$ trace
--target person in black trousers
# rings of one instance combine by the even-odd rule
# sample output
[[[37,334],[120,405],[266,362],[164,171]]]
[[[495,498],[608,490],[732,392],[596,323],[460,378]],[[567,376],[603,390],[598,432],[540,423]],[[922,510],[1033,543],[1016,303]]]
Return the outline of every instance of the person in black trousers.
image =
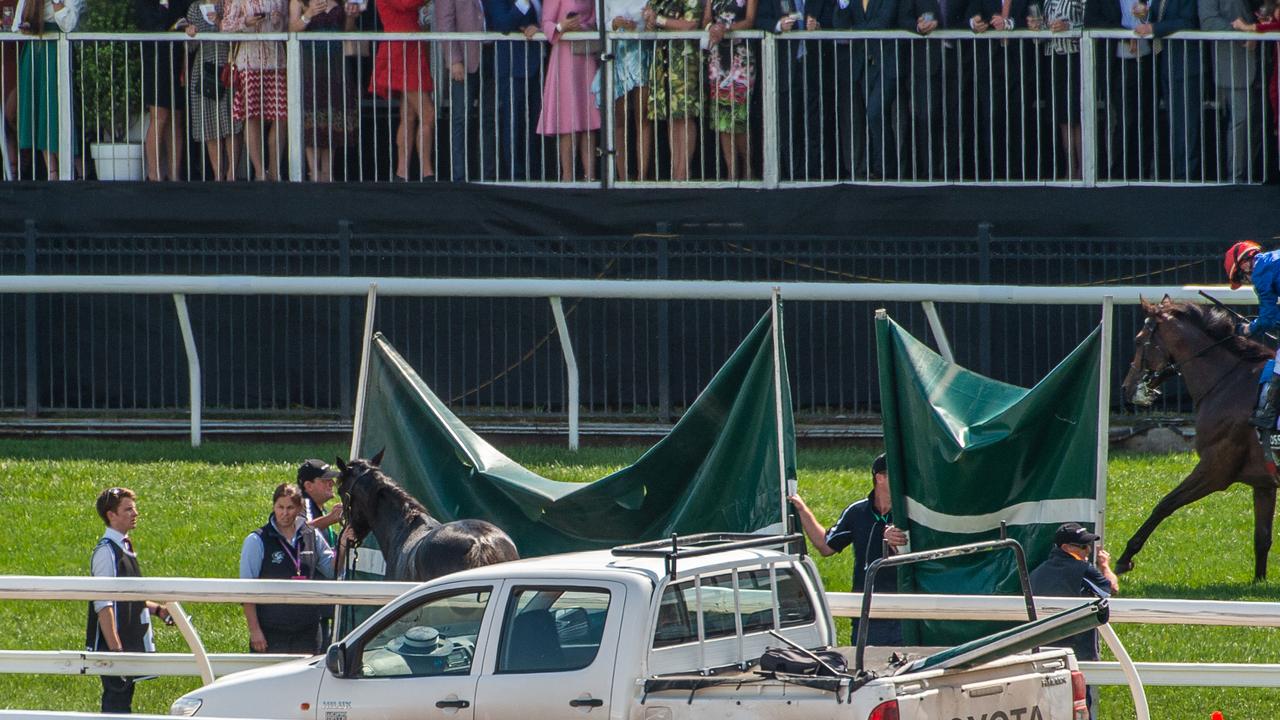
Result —
[[[828,177],[834,169],[826,164],[825,132],[830,116],[830,99],[825,96],[823,63],[826,44],[818,41],[787,41],[780,39],[777,46],[779,179],[783,181],[818,181]],[[836,0],[759,0],[756,21],[756,29],[783,34],[798,30],[816,31],[830,26],[831,4]]]
[[[89,602],[86,632],[86,649],[91,652],[154,652],[150,618],[153,613],[168,624],[172,624],[167,608],[150,601],[93,600]],[[123,487],[113,487],[100,492],[96,502],[96,509],[106,526],[106,530],[94,549],[91,559],[91,574],[95,577],[141,577],[141,572],[133,543],[128,533],[136,527],[139,515],[134,491]],[[101,679],[102,686],[101,709],[102,713],[131,713],[135,684],[135,678],[103,675]]]
[[[907,75],[912,101],[912,111],[908,127],[914,139],[912,177],[917,180],[952,181],[960,178],[961,159],[973,141],[973,118],[962,100],[968,96],[968,75],[958,41],[930,40],[912,42],[912,55]],[[915,31],[925,37],[936,30],[969,29],[967,13],[969,8],[964,0],[904,0],[904,8]]]

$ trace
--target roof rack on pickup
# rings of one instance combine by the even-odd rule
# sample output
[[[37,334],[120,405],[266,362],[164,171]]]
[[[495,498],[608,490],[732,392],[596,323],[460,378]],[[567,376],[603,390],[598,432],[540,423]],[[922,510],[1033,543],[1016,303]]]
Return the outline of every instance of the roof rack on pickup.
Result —
[[[657,540],[619,546],[612,548],[612,554],[664,558],[664,567],[669,577],[674,580],[676,576],[678,559],[704,556],[736,550],[760,547],[786,546],[792,543],[800,543],[799,547],[803,549],[803,537],[800,533],[768,536],[738,533],[700,533],[683,536],[673,534],[669,540]]]

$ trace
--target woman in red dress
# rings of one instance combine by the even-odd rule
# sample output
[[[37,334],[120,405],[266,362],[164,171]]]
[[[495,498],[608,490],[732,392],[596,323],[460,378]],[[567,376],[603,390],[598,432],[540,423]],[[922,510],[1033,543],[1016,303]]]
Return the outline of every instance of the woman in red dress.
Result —
[[[434,177],[432,146],[434,139],[435,108],[432,97],[433,85],[429,60],[430,47],[424,41],[391,41],[379,43],[369,90],[384,98],[393,93],[400,93],[400,120],[397,132],[397,157],[394,181],[408,181],[409,157],[417,146],[420,178]],[[419,18],[431,0],[379,0],[376,8],[385,31],[394,33],[421,31]]]

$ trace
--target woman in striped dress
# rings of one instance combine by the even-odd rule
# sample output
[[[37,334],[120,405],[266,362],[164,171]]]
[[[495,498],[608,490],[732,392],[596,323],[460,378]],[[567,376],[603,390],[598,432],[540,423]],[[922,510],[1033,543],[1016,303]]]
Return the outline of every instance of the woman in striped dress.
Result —
[[[219,73],[230,57],[230,44],[226,42],[201,42],[195,44],[194,59],[189,75],[188,86],[191,138],[205,145],[215,181],[234,180],[238,138],[244,123],[231,118],[231,90],[221,85]],[[203,0],[193,0],[186,14],[188,36],[194,37],[200,32],[217,32],[222,3]],[[213,17],[209,19],[201,9],[202,5],[213,8]]]
[[[235,69],[233,85],[232,116],[236,121],[244,121],[245,137],[249,158],[254,170],[255,180],[279,180],[279,146],[284,129],[279,121],[287,118],[286,58],[284,44],[277,41],[244,41],[237,44],[233,51]],[[223,32],[274,33],[286,31],[288,17],[286,0],[228,0],[222,25]]]

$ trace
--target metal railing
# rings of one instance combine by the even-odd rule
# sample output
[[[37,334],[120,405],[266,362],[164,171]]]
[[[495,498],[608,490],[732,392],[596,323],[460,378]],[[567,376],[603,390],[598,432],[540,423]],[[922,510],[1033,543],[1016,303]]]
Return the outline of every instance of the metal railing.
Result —
[[[843,182],[1096,185],[1122,183],[1250,184],[1269,180],[1276,170],[1275,115],[1265,83],[1279,33],[1185,32],[1154,40],[1117,30],[1028,31],[822,32],[739,31],[707,49],[707,32],[569,32],[550,45],[544,37],[487,33],[151,33],[75,33],[34,37],[0,33],[0,97],[17,96],[16,113],[0,123],[5,177],[74,179],[89,175],[86,159],[97,158],[97,177],[197,181],[248,178],[351,182],[436,180],[618,186],[683,184],[773,187]],[[548,74],[547,58],[559,55],[567,72]],[[233,46],[237,71],[222,75]]]
[[[412,583],[312,581],[303,588],[293,581],[201,578],[113,578],[22,576],[0,576],[0,600],[89,600],[107,598],[122,600],[150,600],[162,603],[197,602],[264,602],[302,604],[328,603],[382,605],[416,586]],[[194,675],[206,674],[206,682],[215,675],[295,658],[291,655],[258,656],[234,654],[205,655],[202,650],[196,654],[0,650],[0,673]],[[1128,598],[1110,599],[1111,624],[1162,624],[1280,628],[1280,603]],[[878,618],[1022,621],[1028,612],[1021,596],[877,594],[872,599],[871,615]],[[1280,664],[1204,663],[1171,663],[1144,661],[1136,663],[1144,685],[1280,687]],[[1085,662],[1080,664],[1091,684],[1128,684],[1117,662]],[[857,617],[862,594],[830,592],[826,595],[834,617]],[[1046,616],[1079,605],[1079,598],[1036,597],[1036,611]]]
[[[178,415],[190,405],[185,343],[169,297],[95,294],[96,276],[181,274],[317,277],[482,277],[720,281],[898,284],[917,283],[1072,286],[1210,284],[1221,277],[1219,242],[1209,239],[1000,237],[985,225],[970,237],[796,237],[643,235],[624,239],[541,237],[413,237],[364,233],[344,224],[326,235],[198,236],[47,233],[31,225],[25,235],[0,236],[0,275],[82,275],[83,292],[59,295],[0,294],[0,308],[11,321],[0,327],[0,410],[32,417]],[[350,418],[359,353],[360,309],[356,298],[253,295],[186,298],[203,374],[203,397],[209,418]],[[471,421],[492,422],[536,409],[542,419],[565,421],[565,376],[553,310],[544,299],[383,297],[376,324],[455,412]],[[765,305],[749,301],[659,301],[565,298],[563,310],[580,369],[582,415],[594,421],[668,424],[694,399],[762,313]],[[808,424],[874,421],[879,408],[872,314],[880,306],[918,337],[936,338],[923,305],[882,301],[788,303],[785,344],[797,417]],[[999,380],[1030,387],[1058,363],[1097,323],[1096,309],[1084,307],[956,304],[935,308],[958,363]],[[1116,369],[1112,385],[1118,387],[1142,314],[1127,308],[1116,314]],[[1154,410],[1164,414],[1190,411],[1191,403],[1176,380]],[[1125,412],[1117,394],[1111,398],[1113,412]]]

